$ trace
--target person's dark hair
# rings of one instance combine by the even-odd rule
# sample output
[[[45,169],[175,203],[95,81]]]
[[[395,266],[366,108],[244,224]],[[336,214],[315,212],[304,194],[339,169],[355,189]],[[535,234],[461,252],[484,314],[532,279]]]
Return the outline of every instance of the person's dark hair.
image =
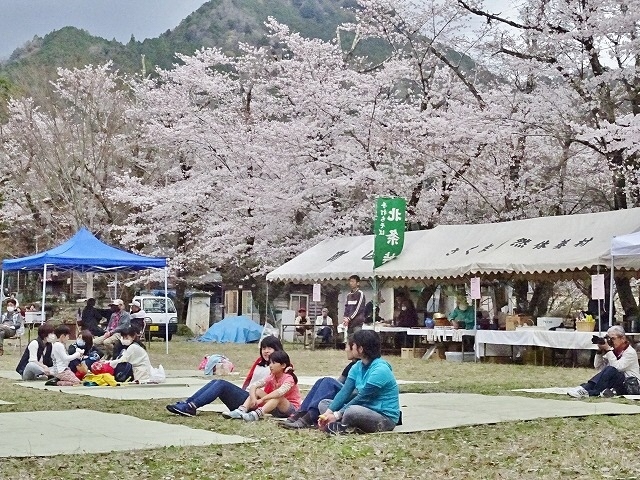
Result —
[[[55,335],[59,338],[63,335],[68,335],[70,334],[70,330],[68,326],[64,325],[59,325],[55,327],[53,331]]]
[[[134,339],[135,339],[138,334],[139,333],[137,328],[133,326],[129,326],[121,330],[120,332],[122,336],[130,337]]]
[[[381,343],[378,334],[371,330],[359,330],[353,334],[353,340],[354,344],[363,349],[363,357],[369,360],[374,360],[381,357]]]
[[[52,325],[48,323],[43,323],[45,324],[40,325],[38,329],[38,337],[42,340],[44,341],[50,333],[54,332],[54,329]]]
[[[273,353],[270,358],[270,363],[278,363],[286,366],[284,372],[292,376],[296,385],[298,383],[298,379],[294,372],[294,369],[291,363],[289,355],[283,350],[280,350]]]
[[[284,349],[280,340],[276,337],[272,335],[264,337],[260,343],[259,349],[259,353],[261,361],[257,364],[262,367],[263,367],[268,365],[269,361],[264,359],[262,355],[262,347],[270,347],[274,349],[274,353],[278,351],[283,351]]]
[[[93,347],[93,334],[88,330],[82,330],[81,333],[81,337],[85,344],[86,345],[82,348],[88,353]]]
[[[353,347],[354,341],[354,335],[352,334],[348,336],[347,343],[351,349],[352,345]]]
[[[89,307],[91,307],[95,306],[96,302],[95,298],[88,298],[86,302],[86,305]]]
[[[13,298],[8,298],[6,301],[6,303],[7,305],[12,304],[14,306],[18,305],[17,304],[17,301]]]
[[[356,282],[360,283],[360,278],[359,276],[354,274],[349,277],[349,280],[353,279],[357,281]]]

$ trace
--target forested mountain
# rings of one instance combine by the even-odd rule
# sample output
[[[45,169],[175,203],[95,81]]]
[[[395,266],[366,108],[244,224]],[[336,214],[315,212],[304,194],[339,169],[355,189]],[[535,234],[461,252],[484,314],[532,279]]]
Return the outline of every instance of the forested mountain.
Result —
[[[145,61],[148,71],[155,65],[168,69],[176,61],[175,52],[189,54],[201,47],[218,47],[227,53],[237,52],[239,41],[258,46],[267,44],[267,31],[264,24],[268,17],[273,17],[306,37],[328,40],[335,36],[336,26],[354,19],[353,14],[346,9],[355,5],[354,0],[211,0],[187,17],[174,30],[168,30],[158,37],[140,42],[133,37],[126,45],[114,40],[109,41],[73,27],[67,27],[50,33],[42,38],[36,37],[13,53],[8,61],[1,67],[0,72],[14,79],[35,67],[39,69],[56,68],[60,66],[75,67],[112,61],[115,68],[123,72],[133,72],[141,70],[141,55],[145,54]]]

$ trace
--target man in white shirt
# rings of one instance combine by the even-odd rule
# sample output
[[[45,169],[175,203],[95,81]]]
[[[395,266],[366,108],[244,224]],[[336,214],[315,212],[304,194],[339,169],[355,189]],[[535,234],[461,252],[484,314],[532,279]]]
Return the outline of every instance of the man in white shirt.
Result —
[[[322,338],[322,343],[329,343],[333,332],[333,322],[332,318],[328,316],[328,310],[326,307],[322,309],[322,314],[316,318],[315,323],[316,328],[318,326],[322,327],[318,329],[317,334],[319,336]]]

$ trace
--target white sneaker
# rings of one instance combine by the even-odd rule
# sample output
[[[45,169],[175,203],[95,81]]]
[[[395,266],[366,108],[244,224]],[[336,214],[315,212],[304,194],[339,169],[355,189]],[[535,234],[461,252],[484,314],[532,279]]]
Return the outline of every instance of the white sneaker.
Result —
[[[567,395],[572,396],[570,397],[581,399],[579,398],[584,398],[589,397],[589,394],[582,386],[578,386],[567,391]]]
[[[231,411],[226,412],[222,412],[222,416],[225,418],[230,419],[242,419],[245,412],[238,410],[240,409],[236,409]]]

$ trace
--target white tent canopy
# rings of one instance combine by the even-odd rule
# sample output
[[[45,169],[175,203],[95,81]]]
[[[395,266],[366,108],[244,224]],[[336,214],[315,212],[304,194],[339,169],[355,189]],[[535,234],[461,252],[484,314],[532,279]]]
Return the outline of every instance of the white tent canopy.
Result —
[[[472,275],[493,276],[562,276],[574,271],[589,269],[598,265],[608,266],[611,262],[612,238],[621,239],[628,236],[638,240],[633,251],[640,251],[640,208],[599,213],[546,217],[490,224],[464,225],[442,225],[430,230],[407,232],[403,254],[376,270],[376,278],[411,280],[439,280],[462,278]],[[304,252],[267,275],[267,281],[306,283],[344,280],[354,273],[365,279],[373,277],[373,263],[372,259],[373,235],[365,236],[330,238]],[[640,271],[640,255],[616,258],[616,268]]]

